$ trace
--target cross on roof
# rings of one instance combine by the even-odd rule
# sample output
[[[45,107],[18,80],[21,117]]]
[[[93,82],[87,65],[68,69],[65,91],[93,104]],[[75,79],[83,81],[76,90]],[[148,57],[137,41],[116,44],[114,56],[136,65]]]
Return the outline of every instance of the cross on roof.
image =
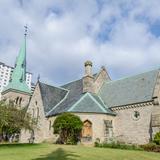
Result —
[[[25,38],[27,35],[28,28],[27,24],[23,27],[25,28],[24,32]]]

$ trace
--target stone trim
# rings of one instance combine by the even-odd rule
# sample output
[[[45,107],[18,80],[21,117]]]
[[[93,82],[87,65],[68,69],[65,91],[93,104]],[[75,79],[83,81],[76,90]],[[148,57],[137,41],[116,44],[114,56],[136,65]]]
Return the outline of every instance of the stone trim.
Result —
[[[31,96],[31,93],[25,92],[19,90],[13,89],[9,88],[11,89],[8,89],[4,91],[1,92],[2,95],[4,95],[8,93],[9,92],[14,92],[27,95]]]
[[[127,109],[134,108],[147,106],[152,105],[154,105],[154,101],[152,100],[153,101],[144,102],[135,104],[131,104],[122,106],[117,106],[109,108],[113,111]]]
[[[153,97],[154,98],[158,97],[159,92],[160,88],[160,72],[159,70],[157,77],[155,85],[153,92],[152,98]]]

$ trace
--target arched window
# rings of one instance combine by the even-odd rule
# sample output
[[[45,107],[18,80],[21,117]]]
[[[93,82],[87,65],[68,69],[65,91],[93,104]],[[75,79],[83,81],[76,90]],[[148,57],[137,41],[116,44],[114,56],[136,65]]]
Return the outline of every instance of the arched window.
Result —
[[[19,100],[19,105],[21,105],[22,100],[22,96]]]
[[[50,122],[49,120],[49,130],[51,130],[52,124],[51,120]]]
[[[37,106],[37,119],[39,116],[39,108]]]
[[[35,115],[34,116],[35,112],[35,111],[33,107],[32,112],[33,118]]]
[[[104,120],[104,135],[107,141],[108,140],[111,138],[113,138],[113,127],[112,120]]]
[[[18,104],[19,96],[18,98],[17,96],[16,101],[15,103]]]
[[[91,141],[92,139],[92,122],[88,120],[85,120],[83,123],[82,133],[82,137],[83,141]]]
[[[38,103],[36,100],[35,102],[36,106]]]

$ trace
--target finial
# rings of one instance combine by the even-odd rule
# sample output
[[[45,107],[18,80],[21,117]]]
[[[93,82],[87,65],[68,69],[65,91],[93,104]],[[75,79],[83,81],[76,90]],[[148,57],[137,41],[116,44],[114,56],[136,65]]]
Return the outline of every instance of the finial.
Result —
[[[24,35],[26,38],[28,29],[27,23],[24,27]]]
[[[41,80],[40,79],[40,74],[38,74],[37,81]]]

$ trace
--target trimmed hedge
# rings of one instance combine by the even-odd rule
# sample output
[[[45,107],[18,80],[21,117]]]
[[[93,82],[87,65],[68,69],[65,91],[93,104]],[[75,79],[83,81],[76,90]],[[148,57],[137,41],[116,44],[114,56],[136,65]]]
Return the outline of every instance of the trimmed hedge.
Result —
[[[118,143],[113,142],[111,143],[99,143],[95,142],[95,147],[110,148],[120,149],[133,150],[142,150],[144,149],[140,147],[135,145],[129,145]]]
[[[156,145],[155,143],[150,143],[148,144],[139,146],[142,148],[146,151],[153,152],[160,152],[160,145]]]
[[[154,144],[156,143],[151,143],[143,145],[138,146],[136,145],[130,145],[118,143],[113,142],[111,143],[101,143],[95,142],[95,147],[106,148],[122,149],[131,150],[142,150],[150,152],[160,152],[160,145]]]

